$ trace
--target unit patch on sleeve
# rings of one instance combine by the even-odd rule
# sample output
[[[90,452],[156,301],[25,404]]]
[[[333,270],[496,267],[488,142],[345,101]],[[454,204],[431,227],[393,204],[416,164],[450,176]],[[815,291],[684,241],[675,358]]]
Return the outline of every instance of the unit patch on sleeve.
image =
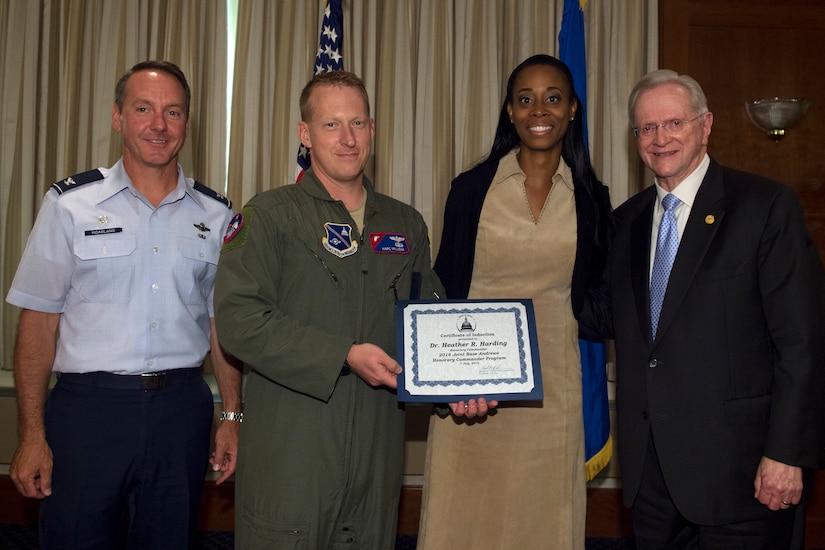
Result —
[[[383,232],[378,233],[370,233],[370,242],[375,253],[384,254],[409,254],[410,251],[406,237],[402,234]]]
[[[223,240],[224,244],[230,242],[234,237],[238,235],[244,224],[243,212],[237,212],[230,221],[227,227]]]

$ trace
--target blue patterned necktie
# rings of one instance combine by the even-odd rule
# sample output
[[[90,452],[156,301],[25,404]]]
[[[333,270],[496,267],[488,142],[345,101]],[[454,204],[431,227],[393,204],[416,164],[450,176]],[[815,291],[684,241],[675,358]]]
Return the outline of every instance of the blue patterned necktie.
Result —
[[[662,205],[665,210],[659,228],[650,286],[650,306],[652,335],[655,341],[660,313],[670,274],[678,248],[679,242],[678,229],[674,211],[681,201],[674,194],[667,194],[662,200]]]

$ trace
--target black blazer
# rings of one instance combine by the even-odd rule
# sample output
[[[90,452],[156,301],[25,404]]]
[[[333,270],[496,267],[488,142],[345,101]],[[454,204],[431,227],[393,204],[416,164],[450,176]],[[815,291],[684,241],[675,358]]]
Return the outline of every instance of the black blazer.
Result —
[[[617,362],[618,445],[625,504],[631,506],[638,491],[649,437],[652,432],[666,484],[678,509],[690,521],[703,524],[723,524],[759,516],[767,509],[753,497],[755,472],[762,456],[805,468],[822,467],[825,430],[825,271],[807,229],[801,206],[793,190],[771,180],[726,168],[712,161],[694,202],[672,271],[659,322],[657,340],[652,342],[649,309],[650,238],[656,192],[652,186],[628,200],[615,211],[615,231],[606,280],[609,290],[598,314],[586,314],[589,323],[602,323],[602,332],[614,333]]]
[[[434,267],[446,290],[447,298],[458,299],[467,299],[471,282],[478,225],[484,201],[498,166],[498,162],[480,164],[461,174],[453,180],[446,204],[441,242]],[[604,250],[597,249],[593,244],[596,230],[601,230],[601,243],[607,243],[609,237],[607,227],[611,209],[608,190],[601,184],[596,197],[590,198],[582,185],[574,184],[574,194],[577,216],[577,246],[572,281],[571,297],[573,312],[577,315],[583,304],[588,288],[599,285],[606,262],[606,244]],[[602,338],[580,327],[580,337]],[[596,210],[599,209],[602,222],[597,229]]]

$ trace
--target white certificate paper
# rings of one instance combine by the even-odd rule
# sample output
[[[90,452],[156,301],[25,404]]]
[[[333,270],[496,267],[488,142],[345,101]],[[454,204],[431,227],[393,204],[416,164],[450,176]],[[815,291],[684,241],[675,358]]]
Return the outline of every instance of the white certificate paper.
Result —
[[[481,397],[500,400],[542,400],[543,393],[534,314],[531,299],[483,301],[477,300],[405,301],[398,303],[396,314],[398,359],[404,369],[398,380],[398,400],[403,401],[445,403]]]

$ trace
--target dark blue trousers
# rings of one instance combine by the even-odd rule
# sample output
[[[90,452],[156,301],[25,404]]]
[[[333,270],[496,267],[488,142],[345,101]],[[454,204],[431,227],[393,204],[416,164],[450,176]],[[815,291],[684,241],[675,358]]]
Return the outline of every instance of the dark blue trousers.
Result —
[[[53,453],[52,495],[42,501],[40,509],[40,547],[47,549],[110,549],[123,548],[182,549],[190,547],[199,512],[200,498],[207,468],[213,410],[212,395],[199,369],[189,369],[185,376],[177,376],[171,385],[155,389],[116,389],[111,374],[62,375],[46,402],[45,420],[47,440]]]

